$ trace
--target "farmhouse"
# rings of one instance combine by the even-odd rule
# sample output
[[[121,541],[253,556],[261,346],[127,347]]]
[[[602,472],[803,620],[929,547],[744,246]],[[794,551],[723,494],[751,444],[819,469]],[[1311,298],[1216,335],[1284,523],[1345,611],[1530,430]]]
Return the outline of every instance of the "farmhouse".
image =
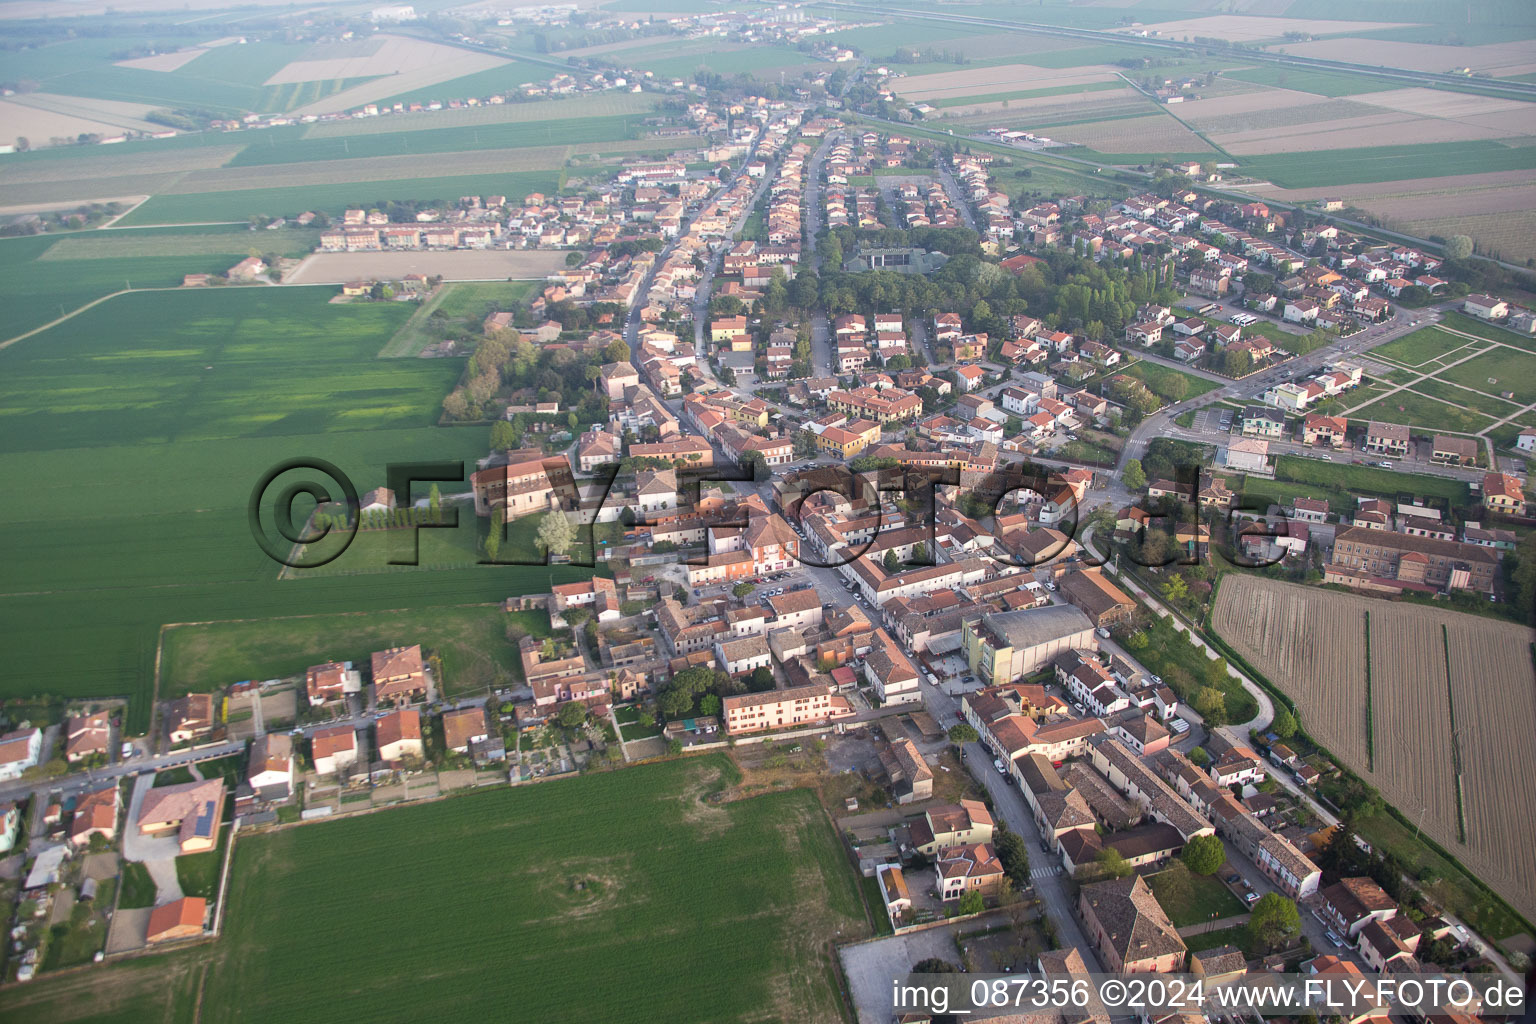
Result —
[[[1078,909],[1089,939],[1098,951],[1107,970],[1113,973],[1173,972],[1183,965],[1186,948],[1177,931],[1155,898],[1150,887],[1139,874],[1084,886],[1080,891]]]
[[[141,835],[149,836],[176,833],[180,854],[201,852],[212,849],[216,845],[217,831],[225,794],[224,782],[220,777],[206,780],[151,789],[142,799],[136,824]]]
[[[833,720],[852,715],[853,709],[846,699],[834,694],[828,684],[810,684],[804,686],[726,697],[722,703],[727,733],[732,735],[798,725],[823,725]]]
[[[958,804],[940,805],[928,808],[920,817],[912,819],[909,828],[912,844],[915,849],[931,858],[941,850],[956,846],[992,841],[995,825],[994,820],[983,803],[976,800],[961,800]]]

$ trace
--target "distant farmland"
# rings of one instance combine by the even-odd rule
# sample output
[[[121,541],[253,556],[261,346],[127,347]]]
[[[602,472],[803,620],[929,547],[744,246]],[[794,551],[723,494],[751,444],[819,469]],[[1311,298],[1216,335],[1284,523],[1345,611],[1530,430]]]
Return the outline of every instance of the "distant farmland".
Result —
[[[1423,830],[1528,919],[1536,915],[1536,789],[1508,781],[1536,778],[1536,677],[1532,665],[1530,631],[1512,623],[1280,582],[1235,572],[1223,578],[1211,622],[1217,633],[1296,703],[1304,729],[1336,757],[1379,790],[1386,801],[1416,823],[1422,818]],[[1367,616],[1369,620],[1369,663],[1366,658]]]

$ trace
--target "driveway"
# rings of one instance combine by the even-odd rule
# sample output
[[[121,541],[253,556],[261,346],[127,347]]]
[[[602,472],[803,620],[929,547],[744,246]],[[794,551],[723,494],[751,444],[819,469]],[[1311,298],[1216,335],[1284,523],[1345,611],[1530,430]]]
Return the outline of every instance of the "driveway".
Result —
[[[179,853],[178,837],[173,833],[162,836],[145,836],[140,834],[136,826],[142,802],[153,785],[153,774],[139,775],[135,782],[123,831],[122,853],[125,860],[145,862],[147,867],[153,861],[173,860]]]
[[[968,925],[971,930],[979,926],[973,921],[842,947],[838,951],[849,986],[859,1024],[884,1024],[893,1019],[892,980],[906,978],[915,962],[937,956],[958,967],[959,959],[955,939],[955,929]]]

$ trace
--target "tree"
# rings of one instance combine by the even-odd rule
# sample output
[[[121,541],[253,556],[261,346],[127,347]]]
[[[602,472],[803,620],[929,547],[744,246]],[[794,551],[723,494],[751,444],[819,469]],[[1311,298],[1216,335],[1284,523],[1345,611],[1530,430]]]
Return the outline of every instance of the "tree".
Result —
[[[1210,764],[1211,758],[1208,752],[1202,747],[1196,746],[1190,750],[1188,757],[1191,762],[1198,767],[1204,767]]]
[[[1448,237],[1443,248],[1445,257],[1449,260],[1464,260],[1471,256],[1473,251],[1473,241],[1468,235],[1459,234]]]
[[[732,589],[733,596],[740,598],[744,598],[755,590],[755,585],[749,582],[743,582],[735,585]]]
[[[540,523],[537,534],[537,542],[551,554],[560,555],[568,551],[574,539],[574,532],[563,511],[556,509],[546,513]]]
[[[985,909],[984,898],[980,890],[972,889],[964,893],[960,899],[958,909],[959,915],[970,915],[982,913]]]
[[[948,739],[957,746],[979,741],[979,735],[976,729],[968,723],[961,722],[948,729]]]
[[[491,526],[484,543],[484,548],[488,561],[493,562],[497,561],[503,531],[498,518],[493,518]]]
[[[586,724],[589,716],[589,710],[586,704],[579,701],[568,701],[560,707],[557,713],[557,719],[560,725],[568,729],[577,729]]]
[[[1181,862],[1175,861],[1158,874],[1158,890],[1156,895],[1159,903],[1167,907],[1191,906],[1194,900],[1194,890],[1190,875],[1190,870]]]
[[[959,973],[958,967],[940,958],[933,957],[922,960],[913,965],[912,972],[918,974],[936,974]]]
[[[1140,459],[1130,459],[1126,464],[1121,473],[1122,480],[1129,490],[1138,491],[1146,486],[1147,478]]]
[[[1274,892],[1264,895],[1254,904],[1247,927],[1251,942],[1255,947],[1268,951],[1286,946],[1300,934],[1300,918],[1296,903]]]
[[[883,562],[886,573],[892,576],[900,571],[900,559],[894,549],[888,549],[885,554]]]
[[[1278,707],[1270,727],[1275,734],[1283,739],[1289,739],[1297,732],[1298,724],[1295,715],[1286,708]]]
[[[1099,866],[1107,878],[1123,878],[1131,874],[1133,870],[1119,851],[1111,847],[1105,847],[1096,859]]]
[[[1017,891],[1021,891],[1028,887],[1030,883],[1028,851],[1024,841],[1018,834],[1000,826],[993,834],[993,847],[1009,880]]]
[[[1197,835],[1187,841],[1181,855],[1181,861],[1191,872],[1205,876],[1213,875],[1227,859],[1221,840],[1214,835]]]
[[[1176,603],[1182,602],[1188,595],[1188,586],[1183,577],[1179,575],[1173,575],[1163,584],[1162,589],[1164,596],[1170,601]]]
[[[751,678],[751,689],[755,692],[761,692],[773,689],[774,685],[774,679],[772,670],[765,666],[753,671]]]
[[[1212,727],[1226,724],[1227,718],[1224,692],[1210,687],[1200,687],[1195,693],[1191,702],[1195,710],[1205,720],[1205,724]]]
[[[491,427],[490,440],[491,449],[511,449],[517,444],[517,433],[512,423],[506,420],[499,420]]]

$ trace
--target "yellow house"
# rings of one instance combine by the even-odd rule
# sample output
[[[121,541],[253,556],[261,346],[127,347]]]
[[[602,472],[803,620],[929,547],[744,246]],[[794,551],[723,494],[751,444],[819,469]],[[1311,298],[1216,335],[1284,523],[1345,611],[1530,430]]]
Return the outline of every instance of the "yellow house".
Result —
[[[735,316],[716,319],[710,323],[711,341],[720,344],[745,335],[747,331],[747,322],[745,316]]]
[[[343,296],[361,296],[368,293],[370,286],[367,282],[357,281],[344,283],[343,288]]]
[[[854,457],[879,440],[881,429],[879,425],[867,420],[855,420],[842,427],[829,427],[817,436],[817,446],[819,451],[837,455],[845,459]]]
[[[752,340],[747,334],[742,334],[730,337],[730,350],[734,352],[748,352],[752,351]]]

